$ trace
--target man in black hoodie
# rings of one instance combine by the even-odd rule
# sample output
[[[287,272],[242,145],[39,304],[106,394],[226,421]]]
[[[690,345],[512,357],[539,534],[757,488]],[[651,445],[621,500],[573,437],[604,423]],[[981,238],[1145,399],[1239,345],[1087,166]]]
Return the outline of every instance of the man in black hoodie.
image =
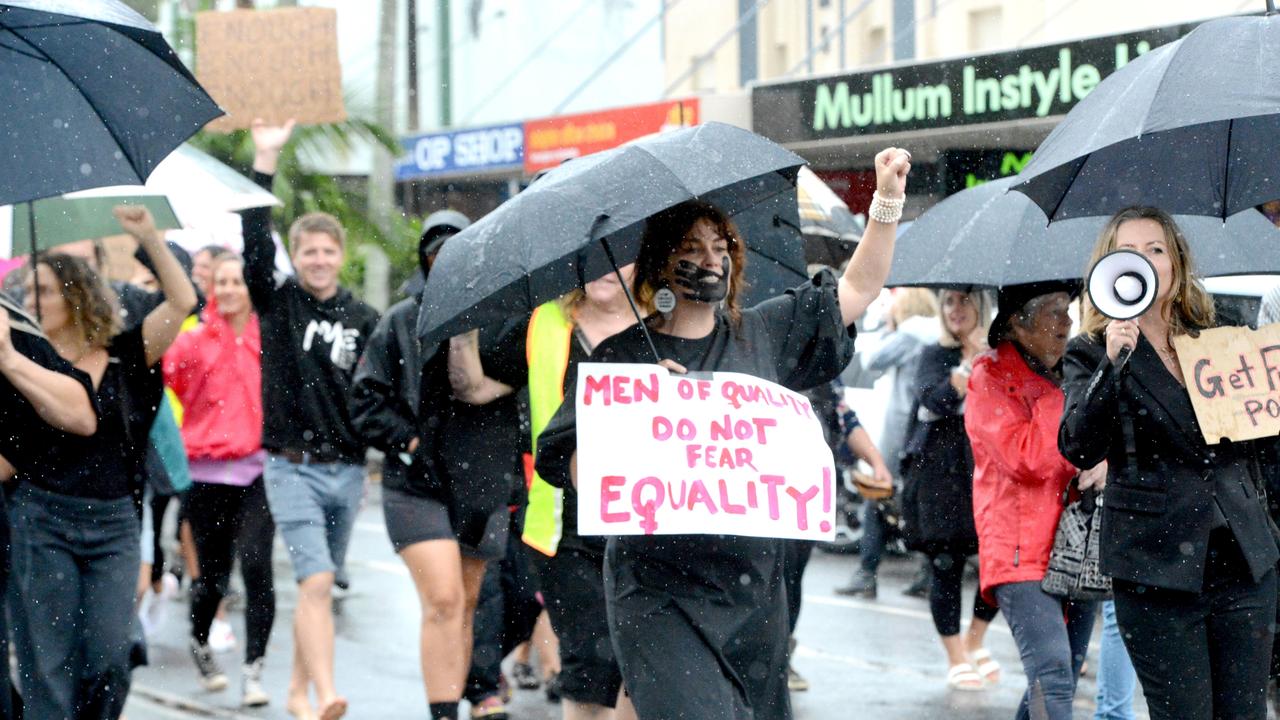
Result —
[[[346,401],[356,364],[377,321],[378,313],[337,283],[345,252],[345,232],[335,218],[324,213],[309,213],[297,219],[289,229],[289,250],[297,277],[276,273],[268,207],[243,211],[244,277],[261,323],[264,421],[263,446],[269,453],[264,475],[270,508],[289,553],[300,588],[294,620],[295,652],[286,708],[295,716],[335,720],[346,713],[347,703],[334,686],[334,632],[330,598],[336,569],[341,568],[363,492],[365,443],[355,430]],[[293,122],[274,128],[255,120],[252,130],[255,147],[254,173],[256,182],[269,189],[281,150],[291,135]],[[308,687],[314,687],[318,706],[311,708]]]

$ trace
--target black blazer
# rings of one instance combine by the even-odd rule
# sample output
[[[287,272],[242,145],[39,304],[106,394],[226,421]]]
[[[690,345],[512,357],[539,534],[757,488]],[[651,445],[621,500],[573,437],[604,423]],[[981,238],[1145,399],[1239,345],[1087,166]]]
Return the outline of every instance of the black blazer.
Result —
[[[1105,346],[1082,335],[1070,341],[1064,363],[1066,400],[1059,436],[1059,450],[1077,467],[1088,468],[1105,459],[1109,461],[1109,475],[1103,498],[1101,569],[1118,580],[1198,593],[1202,589],[1210,531],[1213,527],[1215,497],[1241,548],[1255,582],[1274,567],[1280,555],[1258,492],[1259,469],[1256,460],[1259,441],[1205,445],[1188,394],[1165,367],[1151,344],[1141,337],[1127,367],[1118,372],[1105,355]],[[1120,414],[1122,397],[1131,418],[1135,452],[1128,456]]]

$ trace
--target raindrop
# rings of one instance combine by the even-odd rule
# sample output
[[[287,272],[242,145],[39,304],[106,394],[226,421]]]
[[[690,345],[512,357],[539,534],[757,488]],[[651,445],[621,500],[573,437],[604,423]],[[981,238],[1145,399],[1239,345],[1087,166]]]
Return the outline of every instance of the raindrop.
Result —
[[[308,429],[303,431],[302,436],[304,441],[311,441],[314,437],[314,432]]]
[[[748,573],[744,573],[740,576],[739,581],[741,585],[746,586],[751,584],[751,579]]]
[[[62,129],[66,126],[62,119],[55,118],[52,124],[55,129]]]
[[[82,163],[79,168],[82,175],[87,176],[92,174],[93,170],[91,164],[87,163]]]
[[[149,116],[149,109],[145,107],[140,107],[137,109],[137,113],[140,118],[145,118]]]
[[[1188,542],[1183,542],[1179,544],[1179,550],[1182,555],[1187,556],[1191,556],[1194,551],[1194,547],[1192,543]]]

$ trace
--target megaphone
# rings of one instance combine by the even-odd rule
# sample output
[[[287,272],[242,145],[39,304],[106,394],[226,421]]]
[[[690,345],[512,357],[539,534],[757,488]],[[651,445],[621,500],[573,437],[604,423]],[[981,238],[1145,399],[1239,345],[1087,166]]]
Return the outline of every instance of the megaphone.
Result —
[[[1104,315],[1115,320],[1129,320],[1144,314],[1155,301],[1158,290],[1158,276],[1154,267],[1145,256],[1132,250],[1124,249],[1111,252],[1099,259],[1089,273],[1086,286],[1091,301],[1096,309]],[[1117,360],[1117,366],[1123,366],[1127,361],[1132,348],[1123,348]]]

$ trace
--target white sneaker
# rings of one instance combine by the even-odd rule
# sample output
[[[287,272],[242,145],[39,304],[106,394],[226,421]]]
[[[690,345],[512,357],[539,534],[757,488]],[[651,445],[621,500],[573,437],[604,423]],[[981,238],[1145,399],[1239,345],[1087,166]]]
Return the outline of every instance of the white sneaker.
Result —
[[[209,641],[208,645],[215,653],[224,653],[233,650],[237,645],[237,640],[235,636],[231,625],[227,621],[215,618],[210,627]]]
[[[262,686],[262,670],[264,659],[259,658],[252,663],[244,665],[242,669],[242,696],[241,705],[247,707],[260,707],[268,705],[270,701],[270,697]]]
[[[163,628],[168,616],[168,609],[170,602],[178,596],[179,589],[177,577],[167,572],[163,574],[160,582],[161,588],[159,592],[149,589],[145,593],[139,608],[139,616],[145,636],[150,637],[157,633]]]

